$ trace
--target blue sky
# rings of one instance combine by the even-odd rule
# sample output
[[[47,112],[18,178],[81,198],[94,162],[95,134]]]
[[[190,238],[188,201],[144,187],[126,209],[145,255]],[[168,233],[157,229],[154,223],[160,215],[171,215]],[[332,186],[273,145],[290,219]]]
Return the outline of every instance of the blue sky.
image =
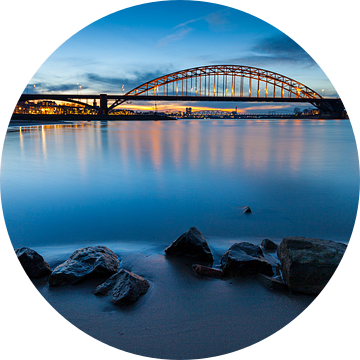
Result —
[[[268,23],[241,11],[227,7],[204,2],[182,1],[168,1],[151,3],[130,8],[114,13],[91,24],[80,31],[59,47],[41,66],[29,83],[30,92],[35,84],[37,92],[76,93],[80,83],[82,93],[97,94],[101,93],[121,94],[123,85],[126,92],[137,86],[156,77],[187,68],[218,64],[234,64],[258,67],[282,74],[301,82],[320,93],[324,88],[326,96],[336,96],[336,91],[324,73],[306,52],[288,37]],[[235,104],[239,107],[254,107],[254,104]],[[217,107],[229,107],[229,104],[216,103]],[[202,103],[207,108],[215,105]],[[275,105],[268,105],[269,110]],[[292,110],[294,104],[288,105]]]

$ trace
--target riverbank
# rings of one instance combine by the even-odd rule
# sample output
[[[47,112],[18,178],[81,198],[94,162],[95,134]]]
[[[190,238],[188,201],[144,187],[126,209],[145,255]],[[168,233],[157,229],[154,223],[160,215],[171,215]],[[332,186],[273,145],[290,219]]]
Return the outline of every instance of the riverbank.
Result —
[[[78,328],[104,343],[128,352],[149,357],[177,359],[192,358],[201,358],[221,355],[247,347],[271,335],[293,320],[312,302],[315,296],[294,294],[270,290],[259,283],[256,277],[217,279],[198,276],[191,267],[193,260],[185,257],[166,257],[160,249],[142,248],[142,251],[107,244],[122,260],[122,267],[147,279],[151,285],[149,291],[134,304],[124,307],[113,305],[108,297],[100,297],[93,295],[92,291],[105,280],[101,278],[89,279],[76,285],[63,286],[55,288],[48,286],[46,278],[33,280],[34,285],[49,303],[63,316]],[[54,247],[45,247],[40,249],[52,268],[66,259],[69,254]],[[215,254],[215,265],[220,259]]]

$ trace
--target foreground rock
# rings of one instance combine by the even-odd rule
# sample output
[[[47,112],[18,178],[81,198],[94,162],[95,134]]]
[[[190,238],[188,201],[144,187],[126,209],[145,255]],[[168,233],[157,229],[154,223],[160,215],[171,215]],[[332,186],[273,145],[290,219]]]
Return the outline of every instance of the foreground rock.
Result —
[[[54,269],[49,278],[49,286],[57,286],[70,284],[74,284],[82,280],[86,277],[100,275],[111,275],[117,272],[119,268],[119,261],[118,256],[105,246],[96,246],[92,247],[87,247],[76,250],[66,261]]]
[[[205,266],[204,265],[194,264],[192,267],[195,271],[198,274],[202,276],[206,276],[210,277],[221,278],[224,276],[224,272],[222,270]]]
[[[346,249],[347,245],[328,240],[300,237],[285,237],[278,247],[277,252],[278,257],[281,263],[281,268],[283,279],[291,291],[312,294],[319,294],[334,273],[342,258]]]
[[[258,273],[260,274],[257,274],[257,278],[261,284],[268,288],[272,290],[283,291],[289,290],[286,284],[284,283],[279,279],[262,274]]]
[[[141,295],[145,294],[150,286],[150,283],[145,279],[135,274],[123,269],[122,268],[119,272],[113,275],[105,282],[97,287],[94,291],[95,295],[112,295],[112,302],[117,305],[128,305],[136,302]]]
[[[276,244],[272,241],[268,239],[263,239],[261,243],[261,246],[266,250],[277,250],[277,244]]]
[[[225,275],[236,276],[240,276],[251,275],[255,274],[260,273],[271,276],[273,275],[272,265],[267,261],[263,259],[262,250],[258,246],[245,242],[241,243],[237,243],[231,246],[221,259],[221,267]]]
[[[34,250],[27,247],[23,247],[15,250],[16,254],[18,258],[27,275],[31,278],[37,278],[45,276],[51,274],[52,270],[48,264],[43,258],[43,257]]]
[[[201,260],[208,261],[212,263],[214,259],[206,240],[200,231],[194,227],[191,227],[188,231],[183,234],[177,239],[168,247],[164,250],[166,255],[183,255],[195,258]]]

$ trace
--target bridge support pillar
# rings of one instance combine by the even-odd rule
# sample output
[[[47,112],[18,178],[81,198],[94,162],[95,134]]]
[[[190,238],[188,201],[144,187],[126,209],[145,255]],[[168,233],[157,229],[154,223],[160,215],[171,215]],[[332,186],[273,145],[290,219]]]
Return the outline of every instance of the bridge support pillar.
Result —
[[[341,100],[342,99],[327,99],[325,100],[326,104],[320,104],[319,108],[322,112],[322,113],[327,115],[329,117],[335,119],[342,119],[346,117],[345,114],[345,108]]]
[[[340,119],[346,118],[345,117],[345,108],[341,100],[342,99],[337,99],[337,101],[334,101],[333,105],[334,111],[334,117]]]
[[[100,94],[100,106],[97,115],[108,115],[107,95],[108,94]]]

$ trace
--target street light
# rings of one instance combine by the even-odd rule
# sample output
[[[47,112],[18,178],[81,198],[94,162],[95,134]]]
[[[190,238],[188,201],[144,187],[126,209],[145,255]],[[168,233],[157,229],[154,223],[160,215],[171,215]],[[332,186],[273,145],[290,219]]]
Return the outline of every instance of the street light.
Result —
[[[36,85],[34,85],[34,92],[36,95]]]

